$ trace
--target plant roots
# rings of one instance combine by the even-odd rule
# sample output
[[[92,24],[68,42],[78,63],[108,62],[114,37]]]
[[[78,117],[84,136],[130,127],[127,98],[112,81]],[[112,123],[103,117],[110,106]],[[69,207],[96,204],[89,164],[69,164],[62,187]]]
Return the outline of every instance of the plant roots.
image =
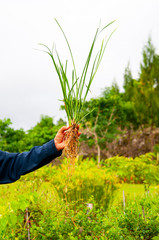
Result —
[[[67,132],[66,131],[65,137],[66,143],[64,151],[65,156],[66,155],[69,166],[68,165],[69,169],[72,165],[74,168],[78,152],[78,138],[79,140],[78,135],[77,124],[73,122],[71,126]]]

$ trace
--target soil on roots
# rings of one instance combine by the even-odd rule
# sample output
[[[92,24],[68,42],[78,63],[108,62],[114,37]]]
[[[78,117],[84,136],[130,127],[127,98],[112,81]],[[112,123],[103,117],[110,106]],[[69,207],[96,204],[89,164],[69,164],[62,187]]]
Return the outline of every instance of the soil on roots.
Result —
[[[74,167],[78,152],[78,139],[79,139],[78,135],[77,124],[75,123],[74,122],[66,133],[65,136],[66,143],[64,151],[65,156],[66,155],[69,166],[69,167],[73,166]]]

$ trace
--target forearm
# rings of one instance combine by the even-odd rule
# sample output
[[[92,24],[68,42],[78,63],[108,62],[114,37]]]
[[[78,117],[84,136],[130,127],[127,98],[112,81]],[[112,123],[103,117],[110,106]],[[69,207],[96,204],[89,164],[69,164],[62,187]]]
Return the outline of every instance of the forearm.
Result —
[[[19,179],[21,175],[24,175],[37,169],[47,164],[53,160],[55,158],[61,155],[62,152],[57,150],[54,143],[54,140],[51,140],[51,141],[41,146],[39,146],[32,148],[29,152],[17,153],[9,153],[0,151],[0,184],[9,183],[13,182]]]

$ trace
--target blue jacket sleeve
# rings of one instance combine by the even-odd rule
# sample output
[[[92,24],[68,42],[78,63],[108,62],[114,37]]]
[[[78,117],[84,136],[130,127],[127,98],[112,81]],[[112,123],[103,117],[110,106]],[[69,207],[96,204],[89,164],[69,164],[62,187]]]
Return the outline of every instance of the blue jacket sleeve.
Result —
[[[56,146],[55,148],[54,140],[51,140],[51,141],[41,146],[37,146],[33,148],[28,152],[18,153],[11,153],[0,151],[0,184],[12,183],[19,179],[21,175],[24,175],[37,169],[47,164],[53,160],[55,158],[61,155],[62,151],[57,151]]]

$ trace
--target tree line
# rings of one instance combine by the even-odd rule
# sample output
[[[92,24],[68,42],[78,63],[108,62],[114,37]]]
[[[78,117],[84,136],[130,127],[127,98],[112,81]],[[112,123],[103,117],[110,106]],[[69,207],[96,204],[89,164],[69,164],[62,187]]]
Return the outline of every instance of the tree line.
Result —
[[[30,150],[32,147],[44,144],[54,138],[58,130],[64,125],[66,125],[66,124],[61,118],[55,125],[52,118],[48,116],[41,116],[41,118],[39,122],[32,128],[25,132],[23,128],[16,130],[11,127],[12,123],[10,119],[6,119],[0,120],[0,150],[12,152],[21,152]]]
[[[145,128],[150,128],[150,133],[151,151],[154,145],[154,141],[152,132],[154,128],[159,126],[159,56],[156,52],[156,50],[152,43],[151,37],[149,38],[146,45],[144,47],[142,53],[142,60],[140,64],[140,70],[138,74],[138,78],[134,79],[132,75],[129,62],[126,68],[124,74],[124,78],[123,91],[121,92],[116,82],[109,88],[104,89],[101,95],[98,99],[92,99],[85,104],[85,111],[89,111],[94,108],[94,110],[87,116],[83,123],[83,126],[88,134],[83,136],[83,139],[90,145],[95,144],[98,150],[98,159],[100,159],[100,149],[106,147],[106,143],[113,140],[117,134],[123,133],[124,129],[129,132],[141,129],[143,132]]]
[[[140,129],[144,131],[145,127],[150,129],[151,148],[154,145],[152,132],[155,127],[159,127],[159,57],[153,44],[151,38],[149,38],[146,44],[143,48],[142,55],[142,60],[140,64],[140,70],[136,79],[133,78],[129,63],[127,66],[124,73],[124,79],[123,90],[120,91],[117,83],[113,83],[111,87],[104,89],[99,97],[91,99],[84,104],[83,114],[86,116],[81,123],[81,128],[83,129],[81,137],[81,141],[85,141],[90,146],[95,145],[98,150],[98,159],[100,159],[100,150],[106,147],[107,142],[113,141],[116,136],[121,134],[125,131],[131,132]],[[11,119],[6,119],[0,120],[0,149],[2,150],[14,152],[21,152],[27,150],[36,145],[40,145],[52,139],[55,135],[60,127],[66,124],[61,118],[55,125],[53,122],[53,118],[46,116],[42,116],[40,122],[36,124],[36,126],[26,132],[23,129],[15,130],[11,127]],[[90,114],[86,115],[88,111]]]

